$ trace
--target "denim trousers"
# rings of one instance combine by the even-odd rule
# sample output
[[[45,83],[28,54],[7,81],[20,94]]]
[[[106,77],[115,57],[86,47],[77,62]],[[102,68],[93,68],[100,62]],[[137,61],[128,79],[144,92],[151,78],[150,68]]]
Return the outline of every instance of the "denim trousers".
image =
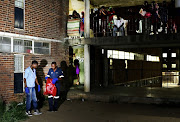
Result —
[[[30,93],[26,94],[26,111],[30,111],[31,107],[31,102],[33,102],[34,111],[35,109],[36,111],[38,106],[37,101],[36,92],[35,87],[28,87],[29,91],[29,92]]]

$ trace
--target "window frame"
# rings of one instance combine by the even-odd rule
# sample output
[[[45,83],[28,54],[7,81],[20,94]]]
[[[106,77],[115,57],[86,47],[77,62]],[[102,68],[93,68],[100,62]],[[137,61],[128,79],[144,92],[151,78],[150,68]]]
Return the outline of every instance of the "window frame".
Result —
[[[33,41],[28,39],[23,39],[17,38],[13,38],[12,44],[13,42],[12,46],[13,50],[12,48],[12,53],[27,54],[34,54],[33,51]],[[32,43],[32,53],[28,53],[22,52],[24,53],[19,52],[15,52],[14,49],[14,40],[16,39],[19,40],[17,39],[24,41],[31,41]],[[26,47],[24,46],[23,44],[24,48]]]
[[[3,37],[10,38],[11,42],[10,43],[12,44],[9,44],[10,48],[10,51],[8,52],[2,52],[4,51],[0,52],[1,53],[8,53],[21,54],[28,54],[41,55],[51,55],[51,42],[47,41],[37,41],[29,39],[17,38],[5,36],[0,36],[1,37],[5,38]],[[15,39],[19,39],[25,41],[31,41],[32,43],[32,53],[27,53],[15,52],[14,49],[14,41]],[[34,52],[34,43],[37,42],[45,43],[49,44],[49,54],[45,54],[37,53]]]
[[[1,51],[3,52],[0,51],[0,53],[11,53],[12,50],[12,37],[4,36],[0,36],[0,37],[5,38],[3,37],[8,38],[10,38],[11,40],[11,44],[10,45],[8,44],[2,44],[5,45],[9,45],[11,49],[10,50],[9,52],[5,52]]]
[[[51,55],[51,43],[50,42],[40,41],[34,41],[33,44],[33,54],[48,55]],[[36,42],[39,43],[37,42],[42,43],[48,43],[49,45],[49,54],[47,54],[35,53],[35,44]]]

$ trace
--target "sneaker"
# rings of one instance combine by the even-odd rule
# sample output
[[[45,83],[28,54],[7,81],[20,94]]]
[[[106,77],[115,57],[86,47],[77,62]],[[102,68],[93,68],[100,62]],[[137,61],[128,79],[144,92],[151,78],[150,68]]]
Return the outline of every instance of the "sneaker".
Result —
[[[26,111],[26,115],[30,117],[32,116],[31,112],[30,111]]]
[[[36,115],[41,115],[43,113],[39,112],[39,110],[36,110],[36,112],[35,110],[33,114]]]

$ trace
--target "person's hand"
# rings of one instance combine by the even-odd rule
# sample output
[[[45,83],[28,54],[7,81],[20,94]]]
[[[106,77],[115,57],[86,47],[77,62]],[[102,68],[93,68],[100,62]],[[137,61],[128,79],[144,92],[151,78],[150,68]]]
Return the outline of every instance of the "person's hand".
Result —
[[[53,84],[57,83],[55,82],[58,81],[58,78],[54,78],[52,81],[52,85]]]
[[[29,92],[29,90],[27,86],[25,89],[25,93],[28,94]]]
[[[49,77],[45,77],[46,81]]]
[[[40,89],[40,85],[38,85],[38,92],[40,92],[41,88]]]

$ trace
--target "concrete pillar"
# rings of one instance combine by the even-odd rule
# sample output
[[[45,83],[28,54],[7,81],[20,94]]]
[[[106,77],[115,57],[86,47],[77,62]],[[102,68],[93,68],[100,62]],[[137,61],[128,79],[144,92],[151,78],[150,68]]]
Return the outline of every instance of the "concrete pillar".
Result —
[[[108,61],[107,54],[107,50],[104,49],[103,60],[104,58],[104,74],[103,72],[104,77],[103,80],[104,78],[103,82],[103,86],[106,87],[108,86],[108,81],[109,77],[107,76],[109,76],[108,67]]]
[[[85,77],[84,86],[84,91],[86,92],[90,92],[90,46],[86,44],[85,46],[84,44],[84,73]]]
[[[85,38],[89,38],[90,36],[90,1],[88,0],[84,0],[85,2],[85,11],[84,24],[84,34]]]
[[[180,0],[175,0],[175,6],[176,8],[180,8]]]

